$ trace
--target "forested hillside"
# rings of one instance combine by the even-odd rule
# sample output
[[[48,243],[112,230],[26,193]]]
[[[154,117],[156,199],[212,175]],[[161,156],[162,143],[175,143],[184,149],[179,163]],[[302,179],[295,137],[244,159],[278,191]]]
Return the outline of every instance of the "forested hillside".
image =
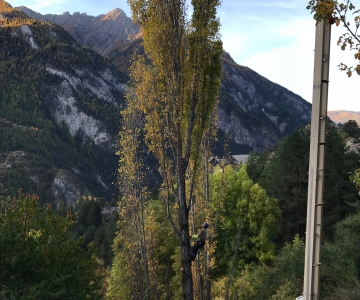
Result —
[[[268,299],[291,299],[301,295],[304,260],[304,231],[309,135],[309,128],[302,128],[282,140],[272,151],[251,155],[249,163],[243,167],[225,166],[209,167],[209,208],[206,217],[202,215],[194,216],[192,232],[197,234],[198,228],[205,218],[210,224],[206,245],[193,265],[194,271],[194,299],[208,295],[216,299],[238,299],[245,300]],[[67,221],[62,221],[48,208],[40,214],[35,205],[37,200],[21,194],[16,202],[0,198],[0,239],[6,237],[10,216],[16,229],[7,241],[6,253],[1,249],[0,261],[10,258],[18,262],[16,270],[10,265],[2,264],[17,280],[10,280],[6,273],[0,272],[2,283],[0,296],[21,293],[30,297],[34,292],[32,288],[36,287],[39,295],[54,295],[57,290],[60,298],[76,295],[77,299],[85,299],[81,293],[86,289],[93,296],[103,293],[105,299],[140,299],[145,290],[143,258],[137,254],[145,246],[149,267],[150,287],[155,294],[148,299],[181,299],[180,270],[178,239],[174,236],[163,203],[165,196],[161,188],[158,194],[153,194],[143,205],[144,231],[140,236],[128,235],[128,228],[138,224],[119,222],[117,234],[112,248],[114,259],[109,251],[110,242],[114,235],[116,215],[100,216],[104,200],[98,199],[82,198],[67,215]],[[327,169],[324,217],[324,242],[322,248],[322,266],[320,274],[320,291],[323,299],[330,300],[340,299],[354,300],[359,298],[360,260],[358,248],[359,242],[360,210],[357,186],[348,178],[351,174],[359,181],[355,171],[359,166],[360,152],[350,152],[345,143],[348,138],[359,135],[360,131],[349,133],[330,124],[328,128],[328,148],[326,156]],[[44,271],[35,277],[21,271],[30,269],[40,258],[38,250],[40,244],[49,253],[40,265],[73,279],[67,285],[68,289],[61,292],[55,287],[50,290],[40,282],[49,282],[54,277]],[[76,243],[68,242],[62,246],[62,257],[47,237],[54,222],[70,229],[71,237],[84,236]],[[86,252],[80,249],[91,249],[90,240],[98,246],[98,253],[109,268],[108,272]],[[84,259],[89,263],[76,273],[72,273],[67,269],[68,255],[77,257],[70,270]],[[194,211],[202,211],[205,205],[203,192],[200,188],[196,191],[197,201]],[[27,222],[23,223],[24,212],[20,209],[28,201],[32,201],[27,210]],[[21,238],[25,227],[32,230],[25,241]],[[46,234],[40,240],[35,238],[41,228]],[[13,249],[21,240],[26,247]],[[13,215],[4,214],[4,209],[13,209]],[[121,218],[131,211],[123,209],[120,213]],[[144,244],[137,243],[139,237],[145,237]],[[60,231],[50,236],[61,239]],[[87,280],[95,280],[96,285],[88,285]],[[48,217],[46,223],[41,220],[43,215]],[[33,249],[30,258],[26,249]],[[68,222],[72,218],[76,223]]]
[[[101,56],[89,48],[82,47],[60,26],[32,19],[2,2],[0,25],[0,91],[0,127],[1,133],[0,154],[0,177],[4,187],[1,193],[14,196],[19,187],[26,188],[27,192],[39,193],[43,202],[54,203],[58,206],[69,205],[81,195],[92,195],[103,196],[109,199],[116,190],[112,184],[115,178],[116,162],[114,143],[120,124],[119,110],[124,99],[126,77]]]

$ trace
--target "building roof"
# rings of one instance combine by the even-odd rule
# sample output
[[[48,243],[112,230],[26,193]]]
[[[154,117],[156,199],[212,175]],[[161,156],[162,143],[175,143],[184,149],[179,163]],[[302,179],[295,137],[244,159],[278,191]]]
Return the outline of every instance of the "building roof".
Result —
[[[249,155],[232,155],[230,159],[230,161],[224,158],[219,158],[218,156],[212,157],[210,157],[209,162],[210,163],[214,164],[212,165],[221,164],[225,164],[225,165],[230,163],[231,164],[240,165],[238,164],[246,163],[248,159]]]
[[[248,159],[249,155],[232,155],[232,156],[236,161],[238,164],[242,163],[246,163]]]

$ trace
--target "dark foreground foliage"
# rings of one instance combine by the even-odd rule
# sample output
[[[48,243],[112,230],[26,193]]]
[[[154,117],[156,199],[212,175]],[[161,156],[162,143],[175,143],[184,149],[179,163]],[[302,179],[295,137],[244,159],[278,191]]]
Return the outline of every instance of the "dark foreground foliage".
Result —
[[[38,200],[36,196],[25,195],[20,192],[17,199],[2,198],[0,204],[0,299],[72,299],[76,300],[85,299],[102,299],[102,279],[101,264],[90,249],[85,251],[81,246],[81,240],[76,241],[69,236],[67,232],[72,223],[71,214],[65,218],[53,213],[50,206],[44,208],[38,207]]]

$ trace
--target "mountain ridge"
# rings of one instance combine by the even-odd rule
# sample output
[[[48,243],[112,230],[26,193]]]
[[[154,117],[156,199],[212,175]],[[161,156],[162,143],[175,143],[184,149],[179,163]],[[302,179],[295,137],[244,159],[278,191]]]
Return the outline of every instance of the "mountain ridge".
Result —
[[[220,100],[218,109],[219,125],[218,144],[224,144],[230,135],[232,153],[245,153],[252,150],[261,151],[261,149],[268,148],[276,144],[279,139],[297,128],[310,122],[311,104],[292,92],[272,82],[246,67],[238,65],[231,57],[229,53],[225,52],[222,57],[223,73],[220,94]],[[129,69],[134,53],[145,54],[141,44],[140,33],[124,43],[119,44],[115,41],[112,48],[104,55],[125,74],[129,75]],[[59,24],[63,24],[61,15],[45,15],[49,17],[42,16],[41,19],[51,18]],[[217,147],[216,151],[218,155],[225,155],[224,149]],[[104,14],[97,17],[98,25],[100,29]],[[113,28],[117,28],[117,23],[109,21],[107,25],[112,24]],[[76,14],[80,23],[82,19],[80,14]],[[286,118],[286,110],[290,114],[291,118]],[[91,36],[93,32],[89,30],[86,35]],[[116,9],[104,15],[108,15],[117,10]],[[89,28],[83,23],[82,28]],[[273,90],[273,94],[269,93],[269,89]],[[236,109],[230,113],[231,107]],[[128,23],[132,20],[126,17]],[[227,76],[229,71],[232,76]],[[20,10],[25,11],[24,6]],[[76,40],[81,44],[82,40]],[[263,88],[264,84],[267,88]],[[256,126],[250,124],[257,124]]]
[[[72,14],[65,12],[61,15],[51,14],[42,15],[24,6],[17,8],[29,16],[36,19],[54,23],[61,26],[82,45],[88,46],[96,51],[103,56],[108,57],[112,50],[129,42],[139,36],[139,26],[133,24],[131,19],[127,17],[123,10],[116,8],[106,14],[101,14],[97,16],[92,16],[85,13],[76,12]]]
[[[338,123],[344,123],[349,121],[350,120],[355,120],[360,126],[360,111],[356,112],[357,111],[338,110],[331,110],[333,111],[328,111],[328,116],[333,122]]]
[[[100,55],[98,50],[87,47],[65,28],[58,25],[26,16],[21,10],[3,6],[5,11],[1,11],[0,37],[3,42],[0,46],[0,90],[0,118],[7,120],[0,123],[0,134],[5,137],[6,142],[0,145],[0,167],[5,188],[2,193],[15,194],[18,186],[38,194],[47,201],[68,206],[82,193],[104,197],[108,200],[116,196],[117,190],[113,183],[116,179],[117,160],[114,147],[121,124],[119,111],[125,102],[130,63],[134,52],[144,53],[139,36],[129,39],[127,43],[121,43],[105,55]],[[233,154],[247,153],[272,147],[284,136],[310,121],[311,104],[279,85],[275,84],[248,68],[237,65],[226,51],[222,57],[222,75],[218,111],[218,140],[214,143],[213,154],[220,156],[227,155],[229,151]],[[122,14],[115,9],[110,14],[97,18],[98,22],[94,30],[86,29],[91,41],[101,30],[104,21],[110,28],[119,26],[114,20]],[[70,22],[78,20],[80,28],[81,22],[96,19],[85,14],[73,14]],[[147,180],[153,187],[160,183],[158,176],[155,171]],[[148,156],[146,162],[156,170],[155,163]],[[26,126],[26,131],[21,131],[18,126]],[[16,124],[9,127],[6,122]]]

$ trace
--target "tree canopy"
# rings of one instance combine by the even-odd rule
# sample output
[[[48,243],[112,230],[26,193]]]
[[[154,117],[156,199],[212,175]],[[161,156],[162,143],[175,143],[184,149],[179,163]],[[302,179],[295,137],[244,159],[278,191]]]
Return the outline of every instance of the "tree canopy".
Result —
[[[249,176],[260,184],[271,197],[278,199],[280,208],[283,214],[282,225],[282,237],[280,242],[291,242],[297,233],[303,238],[306,230],[306,209],[308,178],[308,172],[310,141],[310,127],[305,127],[297,130],[290,135],[282,139],[275,149],[269,153],[258,155],[253,154],[248,163]],[[325,173],[323,234],[328,237],[332,236],[334,224],[355,210],[347,203],[355,203],[357,194],[355,185],[350,182],[348,175],[359,167],[359,153],[347,151],[345,141],[347,135],[342,129],[331,124],[327,124],[326,135],[327,145],[325,149],[326,163],[326,173]]]
[[[0,299],[92,299],[101,299],[102,295],[101,276],[101,265],[92,251],[86,251],[81,248],[81,240],[76,241],[69,236],[67,232],[73,222],[70,214],[65,218],[53,213],[50,206],[44,208],[38,207],[38,197],[27,194],[25,195],[20,192],[18,198],[10,199],[11,198],[1,199],[0,206]]]

